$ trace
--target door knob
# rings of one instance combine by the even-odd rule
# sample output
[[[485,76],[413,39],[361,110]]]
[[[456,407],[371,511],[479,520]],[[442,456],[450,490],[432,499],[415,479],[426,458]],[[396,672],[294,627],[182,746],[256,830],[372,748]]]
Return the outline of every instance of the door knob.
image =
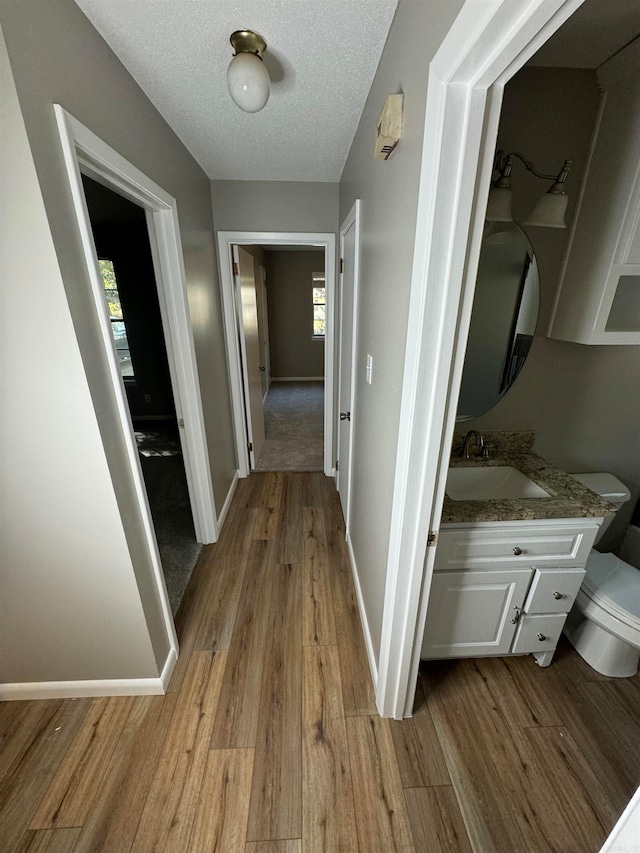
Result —
[[[563,598],[563,594],[557,591],[553,593],[553,595],[554,599],[559,600]]]
[[[259,366],[259,371],[260,371],[264,372],[266,368],[263,366]]]
[[[522,549],[518,547],[514,547],[513,550],[513,554],[517,556],[519,556],[523,554],[523,550]]]
[[[540,642],[543,642],[547,640],[547,638],[544,634],[540,633],[538,633],[537,637]]]
[[[340,415],[340,420],[343,421],[345,420],[350,421],[350,412],[341,412]]]
[[[517,624],[519,620],[521,614],[521,610],[522,609],[517,606],[513,606],[515,607],[513,608],[516,612],[515,616],[510,620],[512,624]]]

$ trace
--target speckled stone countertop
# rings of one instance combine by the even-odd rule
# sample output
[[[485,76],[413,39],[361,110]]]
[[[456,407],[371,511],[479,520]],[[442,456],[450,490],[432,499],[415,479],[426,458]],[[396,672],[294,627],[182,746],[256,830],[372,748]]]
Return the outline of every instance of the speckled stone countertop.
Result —
[[[465,523],[589,517],[603,517],[615,513],[615,507],[578,482],[575,478],[552,465],[532,451],[535,436],[534,432],[485,432],[485,439],[491,446],[489,460],[474,456],[476,448],[473,443],[471,449],[472,460],[462,460],[461,455],[464,434],[455,434],[452,446],[450,467],[467,467],[512,466],[550,494],[550,498],[484,500],[460,501],[445,497],[441,524],[461,524]]]

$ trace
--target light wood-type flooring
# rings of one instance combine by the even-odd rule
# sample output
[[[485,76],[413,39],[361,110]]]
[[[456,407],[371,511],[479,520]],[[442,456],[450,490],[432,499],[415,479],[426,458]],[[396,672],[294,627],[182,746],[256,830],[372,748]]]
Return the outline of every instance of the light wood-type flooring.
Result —
[[[542,670],[528,657],[424,664],[413,718],[402,723],[380,718],[376,712],[337,495],[330,480],[317,473],[255,474],[241,482],[219,542],[204,549],[176,619],[182,652],[166,696],[16,702],[0,704],[0,851],[11,853],[57,853],[175,851],[182,853],[280,853],[410,851],[578,853],[596,852],[640,780],[640,679],[606,680],[588,668],[570,648],[563,645],[550,669]]]

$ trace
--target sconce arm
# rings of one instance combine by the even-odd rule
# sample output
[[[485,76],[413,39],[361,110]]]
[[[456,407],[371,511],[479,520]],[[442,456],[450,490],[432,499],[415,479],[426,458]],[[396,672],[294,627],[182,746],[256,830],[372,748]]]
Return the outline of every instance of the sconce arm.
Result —
[[[548,174],[542,173],[536,170],[532,162],[526,158],[520,152],[514,151],[505,155],[503,150],[496,151],[495,165],[495,169],[502,174],[506,166],[512,162],[514,157],[517,157],[524,165],[527,170],[539,178],[559,182],[564,182],[572,160],[566,160],[561,170],[560,174]]]

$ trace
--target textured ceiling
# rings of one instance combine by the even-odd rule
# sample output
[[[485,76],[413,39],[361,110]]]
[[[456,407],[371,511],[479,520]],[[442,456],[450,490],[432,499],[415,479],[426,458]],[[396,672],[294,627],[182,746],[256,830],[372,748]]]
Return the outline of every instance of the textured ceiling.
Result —
[[[558,31],[552,36],[532,58],[529,64],[539,66],[545,66],[595,69],[633,40],[640,35],[640,0],[586,0]]]
[[[398,0],[226,0],[75,0],[208,175],[214,179],[324,181],[339,180],[391,23]],[[272,82],[271,97],[263,111],[246,115],[232,103],[226,87],[226,70],[233,53],[228,36],[238,28],[252,28],[265,37],[268,47],[265,58]]]

